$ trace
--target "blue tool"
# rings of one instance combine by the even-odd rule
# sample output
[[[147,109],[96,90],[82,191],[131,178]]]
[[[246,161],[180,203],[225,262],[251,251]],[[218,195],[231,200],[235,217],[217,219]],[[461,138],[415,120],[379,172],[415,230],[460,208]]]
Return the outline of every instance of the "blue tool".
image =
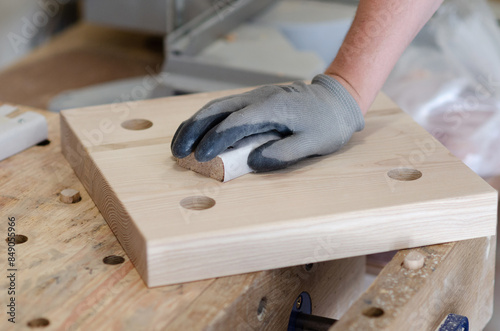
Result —
[[[440,326],[438,327],[436,331],[468,331],[469,329],[469,322],[467,317],[459,315],[453,314],[449,314],[444,320]]]

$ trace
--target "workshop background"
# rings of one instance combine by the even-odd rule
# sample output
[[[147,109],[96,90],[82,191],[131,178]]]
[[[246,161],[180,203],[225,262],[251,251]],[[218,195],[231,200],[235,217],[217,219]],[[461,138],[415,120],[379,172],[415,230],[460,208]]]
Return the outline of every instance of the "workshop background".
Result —
[[[322,1],[290,0],[278,1],[261,13],[265,1],[255,1],[254,16],[245,18],[245,23],[237,24],[223,39],[209,39],[205,34],[187,44],[175,30],[194,21],[208,9],[220,7],[220,18],[232,14],[228,1],[172,1],[154,0],[142,1],[126,0],[45,1],[18,0],[0,2],[0,100],[55,111],[69,108],[255,85],[311,78],[326,67],[334,57],[349,27],[356,8],[356,1]],[[500,15],[500,1],[450,0],[435,15],[404,54],[383,89],[397,104],[496,189],[500,188],[500,154],[495,151],[500,142],[500,33],[498,22]],[[495,293],[495,315],[486,330],[500,330],[500,290],[497,285]],[[144,76],[156,76],[158,84],[151,88],[142,86]],[[54,40],[59,42],[49,58],[43,45]]]

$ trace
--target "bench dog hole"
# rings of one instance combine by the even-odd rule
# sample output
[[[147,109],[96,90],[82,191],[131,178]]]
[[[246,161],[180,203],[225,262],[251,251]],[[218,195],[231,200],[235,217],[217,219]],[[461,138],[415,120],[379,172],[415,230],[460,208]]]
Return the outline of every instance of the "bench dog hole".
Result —
[[[47,139],[45,140],[44,140],[38,143],[37,146],[46,146],[50,144],[51,142],[51,141]]]
[[[381,316],[385,313],[384,312],[381,308],[375,307],[370,307],[363,310],[362,314],[365,316],[372,318],[376,318]]]
[[[111,256],[105,256],[107,257],[103,258],[103,263],[110,265],[116,265],[124,263],[125,259],[121,256],[113,255],[109,255]]]
[[[123,122],[121,125],[124,129],[137,131],[138,130],[145,130],[153,126],[153,124],[151,121],[144,119],[133,119]]]
[[[214,206],[216,203],[214,199],[204,196],[192,196],[190,197],[184,198],[184,199],[180,201],[180,204],[183,208],[191,210],[203,210],[208,209]]]
[[[50,323],[50,321],[48,319],[44,318],[37,318],[32,320],[27,323],[28,327],[33,328],[38,328],[47,327]]]
[[[18,235],[20,234],[13,236],[14,239],[14,243],[17,244],[22,244],[28,241],[28,237],[24,235]],[[8,237],[4,240],[8,243],[12,241],[13,240],[9,238],[11,237]]]
[[[422,177],[422,173],[418,170],[409,168],[397,168],[389,171],[387,174],[390,178],[400,181],[411,181],[416,180]]]
[[[266,297],[262,297],[260,301],[257,310],[257,317],[259,321],[262,321],[266,313],[267,299]]]

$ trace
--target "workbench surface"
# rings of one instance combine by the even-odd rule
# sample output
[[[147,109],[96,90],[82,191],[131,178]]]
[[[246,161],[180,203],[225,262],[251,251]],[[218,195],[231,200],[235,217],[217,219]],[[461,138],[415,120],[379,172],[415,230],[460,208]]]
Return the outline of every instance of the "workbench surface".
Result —
[[[398,330],[407,325],[426,327],[436,326],[449,312],[469,316],[473,330],[483,328],[491,317],[496,237],[490,237],[413,249],[427,258],[423,269],[414,271],[403,268],[402,263],[409,250],[400,251],[384,269],[371,287],[360,297],[364,275],[365,258],[361,257],[318,263],[311,266],[299,266],[148,289],[126,255],[94,204],[62,155],[60,150],[58,115],[41,111],[49,120],[49,145],[33,147],[0,163],[0,187],[1,233],[7,234],[7,219],[14,217],[20,242],[16,246],[16,329],[30,329],[36,325],[51,330],[285,330],[295,298],[304,290],[313,298],[313,314],[334,318],[344,317],[331,330]],[[73,204],[66,204],[60,201],[59,193],[68,187],[81,191],[82,200]],[[5,316],[0,322],[0,330],[10,330]],[[2,302],[7,302],[7,283],[3,283]],[[381,316],[371,316],[374,307],[384,312]]]

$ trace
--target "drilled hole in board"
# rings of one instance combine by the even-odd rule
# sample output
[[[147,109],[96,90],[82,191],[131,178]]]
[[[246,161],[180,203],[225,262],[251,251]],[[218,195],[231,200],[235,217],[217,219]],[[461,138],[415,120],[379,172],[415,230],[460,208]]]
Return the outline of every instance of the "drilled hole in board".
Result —
[[[103,258],[103,263],[110,265],[115,265],[119,264],[124,263],[125,259],[121,256],[113,255],[109,255],[111,256],[105,256],[107,257]]]
[[[28,327],[33,328],[40,328],[47,327],[50,323],[50,321],[48,319],[44,318],[37,318],[32,320],[27,323]]]
[[[120,125],[125,129],[130,130],[144,130],[149,128],[153,126],[153,124],[151,121],[143,119],[132,119],[124,122]]]
[[[188,197],[181,200],[180,205],[184,208],[192,210],[203,210],[208,209],[214,206],[216,203],[214,199],[204,196],[191,196],[193,197]]]
[[[370,307],[363,310],[362,314],[365,316],[372,318],[376,318],[381,316],[385,313],[384,312],[381,308],[375,307]]]
[[[422,177],[422,173],[419,171],[415,169],[407,168],[397,168],[389,171],[387,174],[390,178],[401,181],[411,181],[416,180]]]
[[[266,313],[267,299],[266,297],[262,297],[260,301],[257,310],[257,317],[259,321],[262,321]]]
[[[24,235],[16,235],[13,237],[8,237],[4,240],[8,243],[10,242],[14,242],[16,244],[20,244],[24,243],[28,241],[28,237]]]

